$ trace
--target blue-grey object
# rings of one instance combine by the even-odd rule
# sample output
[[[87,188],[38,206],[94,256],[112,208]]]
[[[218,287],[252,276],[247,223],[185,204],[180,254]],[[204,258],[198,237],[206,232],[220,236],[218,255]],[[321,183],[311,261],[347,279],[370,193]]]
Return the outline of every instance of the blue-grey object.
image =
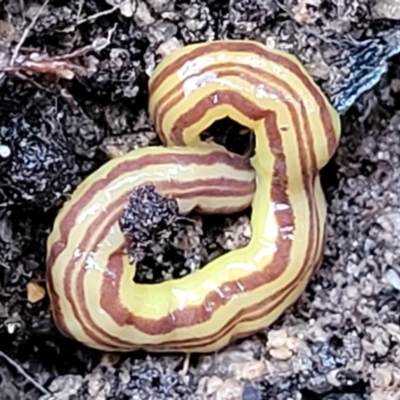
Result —
[[[343,64],[349,71],[336,92],[333,92],[328,95],[332,104],[340,114],[344,112],[355,103],[358,98],[364,93],[368,91],[376,85],[387,71],[387,60],[400,52],[400,28],[396,28],[387,32],[380,37],[360,42],[350,39],[348,43],[350,52],[350,57],[343,61]]]
[[[248,383],[246,383],[244,387],[242,396],[242,400],[260,400],[262,399],[260,390]]]

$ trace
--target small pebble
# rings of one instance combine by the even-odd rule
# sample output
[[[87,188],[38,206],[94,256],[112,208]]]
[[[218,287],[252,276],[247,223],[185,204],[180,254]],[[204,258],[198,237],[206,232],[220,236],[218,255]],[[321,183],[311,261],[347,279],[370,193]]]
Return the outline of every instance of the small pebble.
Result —
[[[214,399],[212,400],[242,400],[242,394],[243,390],[241,385],[237,380],[233,379],[228,379],[223,383],[215,394]]]
[[[375,388],[379,388],[384,389],[388,388],[391,384],[393,380],[393,376],[390,370],[389,369],[381,368],[376,368],[372,373],[372,386]]]
[[[245,384],[243,391],[242,400],[260,400],[262,399],[260,391],[256,388],[248,384]]]
[[[272,330],[268,332],[268,338],[267,343],[268,347],[271,347],[276,348],[284,346],[286,343],[287,337],[287,333],[286,331],[282,329],[283,330]]]
[[[400,277],[398,273],[394,269],[390,269],[386,272],[385,276],[386,280],[397,290],[400,291]]]
[[[220,378],[216,376],[214,376],[210,378],[207,383],[207,395],[211,395],[215,393],[222,385],[223,384],[223,380]]]
[[[269,352],[271,356],[277,360],[284,361],[286,361],[292,357],[293,353],[285,346],[280,346],[282,347],[274,348],[270,349]]]
[[[263,361],[257,360],[246,362],[247,363],[238,364],[235,369],[235,379],[253,380],[259,378],[264,375],[267,369],[266,365]]]
[[[3,158],[8,158],[11,154],[11,148],[9,146],[5,145],[0,145],[0,157]]]

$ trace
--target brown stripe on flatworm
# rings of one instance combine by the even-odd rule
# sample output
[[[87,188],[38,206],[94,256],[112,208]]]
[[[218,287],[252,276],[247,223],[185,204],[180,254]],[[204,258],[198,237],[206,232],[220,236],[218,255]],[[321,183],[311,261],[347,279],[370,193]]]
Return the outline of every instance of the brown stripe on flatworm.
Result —
[[[303,272],[301,275],[303,276],[300,278],[299,276],[293,281],[292,282],[293,286],[296,283],[299,278],[302,279],[304,276],[305,275],[304,270],[307,271],[309,270],[306,267],[306,263],[303,267]],[[161,344],[156,346],[158,348],[162,348],[160,347],[165,346],[172,345],[173,347],[173,342],[168,342],[168,344],[165,344],[165,342],[162,346]],[[184,341],[182,345],[182,347],[188,348],[187,347],[187,345],[188,341]],[[268,300],[264,299],[261,301],[264,302]],[[197,343],[195,347],[196,347],[200,344]],[[220,336],[221,332],[220,333],[219,331],[218,336]],[[287,293],[290,294],[290,291]],[[249,311],[247,308],[247,312]],[[265,315],[265,314],[266,313],[262,314]],[[222,335],[224,335],[223,332]],[[299,273],[300,274],[300,270]],[[241,284],[243,284],[242,282]],[[253,308],[252,306],[251,308]],[[203,341],[202,343],[204,343]],[[237,283],[236,284],[237,286]],[[204,308],[204,305],[203,306]],[[237,317],[236,318],[237,320]]]
[[[313,213],[311,208],[310,213],[311,211],[315,218],[315,215]],[[303,269],[305,266],[305,262],[303,265]],[[307,195],[311,194],[309,192],[308,191]],[[309,260],[307,258],[306,257],[305,261]],[[312,240],[310,241],[314,242],[316,241]],[[311,228],[313,226],[311,223]],[[312,235],[311,238],[312,239],[313,239]],[[289,255],[290,257],[290,252]],[[295,280],[294,282],[296,282]]]
[[[103,178],[98,179],[70,209],[59,223],[60,235],[59,239],[52,245],[50,250],[47,263],[51,266],[57,257],[66,248],[68,233],[76,223],[76,219],[81,209],[87,205],[93,198],[97,192],[102,190],[109,182],[130,171],[139,170],[149,165],[163,165],[167,164],[188,165],[193,164],[205,166],[215,164],[222,163],[239,170],[250,170],[251,168],[249,160],[243,157],[237,156],[233,157],[226,152],[214,151],[207,154],[182,154],[178,153],[158,154],[149,154],[133,160],[127,160],[122,162],[109,171],[109,173]]]
[[[309,117],[302,100],[299,94],[288,84],[283,80],[270,73],[261,70],[254,67],[244,65],[237,69],[237,65],[232,63],[224,63],[225,68],[220,69],[218,64],[218,70],[214,70],[215,66],[209,66],[198,73],[201,74],[208,71],[214,71],[217,79],[223,77],[238,77],[247,81],[256,87],[262,85],[266,92],[273,94],[286,105],[292,118],[295,131],[300,131],[301,127],[298,121],[297,112],[294,107],[292,101],[288,100],[279,88],[281,88],[300,104],[301,113],[305,126],[304,128],[307,132],[307,145],[315,159],[314,143],[313,136],[311,132]],[[183,82],[178,84],[167,93],[155,106],[154,116],[156,127],[156,131],[161,133],[165,136],[162,131],[161,126],[166,114],[170,110],[186,97],[182,88]],[[322,125],[324,123],[321,116]]]
[[[177,324],[176,323],[176,314],[174,320],[175,320],[174,325],[175,328]],[[127,317],[125,315],[124,320],[125,323],[127,321]],[[280,153],[281,157],[283,155],[282,152],[283,149],[281,149],[281,155]],[[102,300],[105,300],[105,298],[106,297],[102,296]],[[186,321],[187,324],[187,318],[184,318]],[[278,135],[279,139],[280,139],[279,133]],[[118,295],[118,293],[114,294],[117,295]],[[113,280],[114,282],[115,284],[115,280]],[[105,303],[109,303],[107,302],[105,301]],[[119,312],[122,310],[117,311]],[[269,131],[270,133],[272,132],[270,131]],[[276,122],[275,125],[276,127]],[[268,131],[268,126],[267,129]],[[114,296],[112,297],[115,298]],[[272,147],[274,147],[273,145]],[[307,261],[307,258],[306,259]],[[230,290],[231,292],[231,289]],[[128,317],[129,319],[129,316]]]
[[[184,348],[186,351],[194,348],[207,346],[218,340],[220,340],[235,328],[237,324],[255,321],[267,316],[277,305],[271,305],[266,309],[262,307],[266,305],[264,304],[272,302],[279,298],[280,302],[284,302],[291,293],[293,289],[297,286],[298,281],[303,280],[309,271],[309,268],[302,268],[298,273],[295,279],[284,287],[267,298],[264,298],[258,302],[241,310],[233,317],[218,331],[210,335],[199,338],[193,339],[171,341],[159,343],[156,347],[158,349],[175,349]],[[230,342],[234,341],[241,336],[247,336],[252,333],[252,331],[248,332],[244,332],[240,335],[235,335],[231,337]],[[146,345],[142,343],[141,347],[145,347]],[[253,314],[253,312],[259,310],[259,312]],[[153,346],[150,342],[147,346]],[[260,332],[258,328],[255,332]]]
[[[255,121],[262,120],[266,112],[272,111],[262,109],[240,94],[232,90],[217,90],[200,99],[187,111],[179,116],[175,122],[172,129],[171,137],[174,143],[180,145],[184,144],[183,132],[186,128],[194,125],[211,109],[216,107],[212,99],[216,96],[219,105],[228,104],[232,106],[250,119]],[[317,172],[317,165],[316,156],[314,150],[314,142],[309,120],[303,102],[300,102],[301,111],[303,119],[305,138],[309,148],[307,152],[303,141],[301,125],[296,111],[290,102],[286,102],[282,93],[276,89],[265,85],[269,91],[273,93],[286,103],[291,116],[299,152],[299,158],[304,187],[307,193],[308,206],[312,215],[312,222],[317,216],[318,211],[315,206],[315,200],[313,194],[314,189],[309,177]],[[308,257],[314,257],[319,245],[319,225],[317,225],[315,234],[318,239],[313,248],[308,249]],[[255,84],[263,83],[248,75],[247,78]],[[307,153],[311,156],[311,165],[308,165]]]
[[[233,317],[217,332],[211,335],[201,337],[202,338],[163,342],[157,345],[150,344],[142,344],[140,348],[151,347],[154,349],[171,351],[171,349],[177,350],[182,349],[189,350],[194,348],[207,346],[220,339],[228,333],[233,328],[234,328],[238,321]],[[280,298],[281,302],[285,301],[299,281],[303,280],[308,273],[312,274],[316,270],[319,268],[323,260],[323,253],[320,253],[314,267],[312,259],[307,267],[306,263],[292,281],[279,291],[265,299],[265,298],[254,304],[244,309],[244,315],[246,315],[261,308],[263,303],[272,301],[277,298]],[[238,322],[249,322],[257,320],[269,314],[274,307],[272,306],[267,309],[261,309],[259,313],[250,315],[251,317],[247,316]],[[232,342],[237,339],[259,332],[259,328],[253,331],[249,331],[233,336],[230,341]]]
[[[96,326],[90,315],[90,312],[87,306],[83,283],[83,279],[86,272],[83,265],[87,257],[84,257],[80,262],[76,259],[70,259],[63,278],[65,297],[70,303],[75,319],[79,321],[86,335],[103,346],[109,344],[90,330],[91,329],[95,330]],[[224,184],[231,188],[231,195],[239,194],[240,196],[255,192],[254,182],[246,185],[244,181],[225,178],[214,179],[204,180],[200,179],[187,182],[171,181],[154,183],[155,187],[162,192],[170,192],[174,190],[180,190],[193,188],[191,192],[185,193],[179,193],[178,198],[190,198],[195,197],[201,194],[209,197],[230,194],[222,186]],[[86,255],[96,250],[88,247],[88,242],[94,242],[95,247],[102,241],[109,230],[123,211],[123,205],[126,204],[130,191],[128,191],[108,204],[102,214],[97,217],[89,227],[86,228],[87,232],[80,246],[80,251]],[[76,293],[77,300],[75,303],[71,285],[73,278],[73,273],[76,268],[80,268],[75,283],[77,286]],[[101,331],[103,336],[122,345],[126,345],[129,343],[117,339],[109,335],[105,331]],[[104,214],[110,217],[103,229],[99,232],[97,227],[105,221]],[[210,186],[217,186],[209,188],[198,188],[206,182],[210,182]],[[79,310],[83,313],[82,319],[79,314]],[[85,326],[85,319],[90,327]],[[106,269],[110,270],[109,265]],[[79,309],[76,304],[80,305]]]
[[[165,67],[154,79],[150,81],[149,90],[150,95],[156,91],[158,86],[187,62],[203,55],[207,55],[213,52],[224,52],[228,51],[253,53],[259,56],[284,67],[293,73],[303,84],[309,91],[314,98],[320,109],[322,119],[326,128],[326,133],[328,142],[329,154],[332,155],[336,149],[337,141],[330,113],[329,113],[326,101],[323,95],[308,75],[305,74],[296,63],[283,55],[271,52],[251,42],[246,43],[242,42],[211,42],[206,45],[194,49],[190,52],[183,55],[173,62]]]
[[[185,308],[181,310],[172,311],[166,316],[158,320],[152,320],[135,316],[118,301],[112,302],[105,300],[110,298],[119,299],[119,283],[121,279],[120,268],[112,263],[119,259],[115,258],[110,258],[109,267],[113,272],[112,282],[105,276],[103,282],[101,301],[101,306],[114,320],[118,324],[124,324],[133,325],[138,329],[148,334],[155,335],[169,333],[175,328],[187,327],[209,319],[213,312],[227,302],[231,296],[245,291],[250,291],[279,277],[284,271],[290,260],[291,240],[285,240],[280,232],[277,243],[278,250],[274,255],[272,261],[263,272],[257,271],[241,279],[240,283],[243,288],[239,288],[236,281],[227,282],[218,288],[218,292],[214,291],[209,294],[202,305]],[[272,203],[290,204],[289,198],[286,192],[287,188],[287,175],[285,159],[280,134],[276,124],[275,114],[270,112],[265,114],[265,119],[275,158],[273,176],[276,181],[271,188],[271,197]],[[276,210],[276,216],[280,229],[287,226],[294,227],[294,218],[292,209]],[[224,293],[224,297],[220,297],[220,293]],[[276,184],[279,179],[280,185]]]
[[[56,293],[53,280],[51,276],[50,270],[51,269],[47,268],[46,275],[46,280],[48,287],[49,296],[51,300],[51,310],[56,324],[63,335],[69,338],[73,338],[68,328],[63,314],[61,309],[60,300],[60,296]]]
[[[314,147],[314,140],[310,124],[309,116],[302,100],[297,92],[283,80],[269,73],[253,67],[244,66],[238,69],[233,68],[227,69],[230,67],[235,67],[236,65],[232,63],[226,63],[226,69],[215,71],[217,78],[233,76],[239,77],[250,83],[255,87],[262,85],[266,92],[274,95],[286,105],[291,116],[295,132],[299,132],[303,129],[300,124],[297,112],[294,107],[292,101],[286,98],[283,92],[278,88],[281,88],[290,95],[292,99],[297,100],[300,106],[302,118],[304,122],[304,128],[306,135],[306,140],[312,159],[311,171],[306,167],[302,174],[313,174],[317,165]],[[168,94],[156,104],[155,108],[156,124],[160,126],[157,132],[161,131],[161,125],[166,113],[179,103],[180,101],[184,100],[185,96],[182,90],[182,85],[181,83],[172,88],[169,92],[173,98],[165,104]],[[199,73],[204,73],[204,71],[212,70],[214,66],[210,66]],[[210,97],[218,96],[218,93],[213,93]],[[179,95],[174,97],[175,92]],[[204,111],[203,116],[208,109]],[[175,144],[181,144],[182,140],[180,142]],[[251,74],[247,73],[249,70]],[[302,146],[302,140],[300,140]]]
[[[182,347],[186,349],[194,348],[207,345],[226,336],[231,330],[235,328],[238,323],[249,322],[254,321],[268,314],[275,306],[273,305],[269,306],[266,311],[263,307],[266,303],[270,303],[279,298],[282,302],[290,295],[293,289],[297,284],[299,280],[303,279],[309,270],[305,267],[300,270],[295,278],[288,284],[285,287],[274,293],[270,296],[259,301],[257,303],[240,310],[220,329],[216,332],[210,335],[192,339],[163,342],[155,346],[158,349],[162,348],[175,349]],[[154,346],[150,343],[146,344],[141,344],[140,347],[150,346]],[[252,312],[259,310],[258,314]],[[204,307],[204,304],[197,307]]]
[[[212,193],[207,193],[207,189],[201,188],[200,187],[189,193],[180,192],[179,197],[183,199],[192,197],[200,194],[211,195],[216,195],[220,196],[224,195],[247,196],[255,191],[255,180],[247,181],[241,180],[237,182],[222,177],[221,180],[207,181],[206,182],[211,183],[218,186],[217,190]],[[51,269],[52,265],[49,262],[47,272],[47,279],[49,283],[49,291],[53,301],[53,314],[61,331],[67,336],[70,336],[62,315],[58,296],[55,291],[51,274]],[[246,207],[244,206],[240,207],[219,207],[217,211],[226,213],[231,212],[236,212]],[[193,181],[187,184],[183,181],[180,186],[181,189],[188,188],[193,185]],[[229,187],[231,191],[221,191],[221,188],[225,185]],[[211,210],[203,210],[203,212],[211,212]],[[126,196],[130,195],[127,191]]]

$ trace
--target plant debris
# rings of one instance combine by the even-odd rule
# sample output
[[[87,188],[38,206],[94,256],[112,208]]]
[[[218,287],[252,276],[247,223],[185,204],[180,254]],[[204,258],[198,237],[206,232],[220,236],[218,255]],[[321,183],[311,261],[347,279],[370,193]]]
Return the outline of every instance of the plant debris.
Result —
[[[27,284],[27,298],[30,303],[35,303],[41,300],[45,297],[46,293],[45,289],[40,285],[37,283],[32,281]]]
[[[138,283],[158,283],[162,281],[179,278],[184,276],[203,266],[216,255],[211,256],[206,249],[210,247],[211,234],[204,235],[202,220],[200,216],[186,217],[179,215],[178,203],[176,199],[166,197],[160,194],[153,185],[144,185],[138,187],[130,194],[128,202],[122,215],[119,220],[119,226],[126,239],[127,244],[125,250],[129,257],[131,262],[137,263],[137,270],[134,280]],[[220,232],[215,243],[220,243],[220,249],[214,243],[214,250],[219,250],[219,255],[225,253],[224,248],[228,249],[244,247],[249,241],[243,238],[243,233],[233,225],[230,226],[231,232]],[[237,226],[243,226],[242,230],[248,230],[248,219],[238,220]],[[231,239],[227,239],[220,235],[229,235]]]
[[[128,252],[132,259],[132,262],[142,261],[146,254],[153,251],[153,246],[159,244],[163,251],[165,250],[165,243],[172,233],[173,227],[178,215],[178,204],[176,200],[172,198],[168,199],[157,192],[154,185],[144,185],[137,188],[131,193],[123,214],[119,220],[119,226],[124,235],[128,240]]]

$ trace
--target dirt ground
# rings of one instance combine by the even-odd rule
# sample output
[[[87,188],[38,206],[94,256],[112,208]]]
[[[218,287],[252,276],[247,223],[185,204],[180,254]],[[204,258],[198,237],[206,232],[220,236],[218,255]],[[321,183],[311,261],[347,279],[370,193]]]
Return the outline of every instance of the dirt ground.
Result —
[[[134,0],[121,3],[116,0],[74,0],[37,3],[27,0],[4,0],[0,1],[0,203],[0,400],[17,399],[164,399],[323,400],[400,399],[400,327],[399,323],[400,257],[400,56],[389,59],[387,72],[368,75],[364,89],[375,79],[379,82],[342,115],[343,135],[338,152],[323,172],[323,182],[328,201],[328,234],[324,263],[300,300],[270,328],[215,354],[190,357],[188,371],[183,375],[184,359],[181,355],[150,355],[139,352],[127,355],[102,354],[63,338],[52,323],[47,296],[42,295],[40,288],[44,288],[46,241],[58,209],[80,181],[106,161],[110,145],[122,142],[124,149],[159,144],[147,115],[147,79],[163,55],[180,45],[199,41],[229,38],[255,39],[297,54],[331,100],[351,94],[365,63],[349,68],[365,42],[397,29],[400,9],[398,0],[280,0]],[[243,235],[248,225],[248,214],[222,219],[217,227],[199,218],[196,231],[202,245],[195,259],[201,264],[211,253],[243,244]],[[380,41],[376,47],[365,47],[361,54],[377,62],[391,52]],[[56,59],[64,68],[54,69]]]

